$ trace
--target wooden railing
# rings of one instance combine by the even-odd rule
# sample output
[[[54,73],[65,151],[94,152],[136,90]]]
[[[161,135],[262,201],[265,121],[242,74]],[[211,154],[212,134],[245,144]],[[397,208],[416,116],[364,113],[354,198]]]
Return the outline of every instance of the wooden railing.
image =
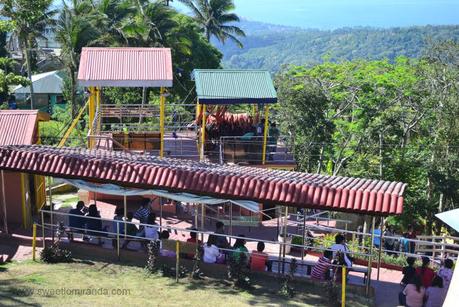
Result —
[[[433,258],[444,258],[448,257],[457,259],[459,256],[459,237],[447,236],[448,235],[438,236],[425,236],[421,235],[417,237],[417,239],[425,242],[416,242],[416,252],[423,254],[427,254],[432,255]]]

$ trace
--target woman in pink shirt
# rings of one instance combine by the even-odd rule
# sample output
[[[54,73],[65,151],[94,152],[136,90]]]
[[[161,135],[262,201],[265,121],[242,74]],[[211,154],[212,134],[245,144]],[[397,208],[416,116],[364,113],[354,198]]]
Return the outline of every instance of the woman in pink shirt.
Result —
[[[425,288],[422,285],[422,281],[421,279],[417,274],[412,280],[405,288],[403,292],[406,298],[406,306],[411,307],[422,307],[424,303],[425,292]]]

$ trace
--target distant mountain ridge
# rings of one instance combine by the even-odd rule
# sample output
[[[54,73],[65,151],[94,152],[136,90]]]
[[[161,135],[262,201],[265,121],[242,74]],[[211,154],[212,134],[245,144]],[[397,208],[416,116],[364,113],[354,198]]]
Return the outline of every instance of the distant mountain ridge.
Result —
[[[226,68],[257,69],[266,69],[272,71],[277,71],[284,65],[294,64],[296,65],[321,63],[325,57],[332,61],[352,60],[360,58],[374,60],[386,58],[392,60],[399,56],[406,56],[412,58],[419,58],[430,43],[435,41],[450,40],[459,41],[459,25],[402,27],[382,29],[362,27],[354,28],[345,28],[334,30],[326,30],[306,29],[268,24],[244,20],[238,25],[248,34],[242,41],[244,45],[243,49],[238,48],[235,44],[228,42],[224,45],[215,42],[216,46],[220,49],[224,56],[222,65]]]

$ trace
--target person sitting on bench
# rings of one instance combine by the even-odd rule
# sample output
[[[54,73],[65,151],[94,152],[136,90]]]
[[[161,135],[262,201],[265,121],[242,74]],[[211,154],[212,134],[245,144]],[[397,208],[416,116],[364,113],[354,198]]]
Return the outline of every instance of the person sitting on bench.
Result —
[[[101,232],[107,231],[107,227],[103,228],[102,226],[102,222],[101,217],[97,208],[95,204],[91,204],[88,209],[88,213],[85,215],[88,217],[92,217],[86,219],[86,226],[88,231],[87,234],[91,236],[95,236],[98,237],[99,243],[99,245],[103,243],[100,237],[107,235]]]
[[[204,252],[203,261],[206,263],[219,263],[219,259],[224,259],[224,258],[216,244],[217,244],[217,238],[214,234],[210,234],[207,242],[204,246]]]
[[[86,225],[84,217],[84,213],[83,211],[85,207],[85,205],[83,201],[78,201],[76,208],[71,209],[69,212],[69,227],[71,228],[71,232],[68,233],[68,237],[70,241],[73,241],[73,233],[84,233],[85,225]]]
[[[176,253],[174,251],[170,250],[163,249],[163,240],[168,240],[170,236],[169,231],[165,230],[164,230],[160,233],[159,237],[160,239],[160,256],[167,257],[176,257]]]
[[[273,270],[272,269],[272,262],[268,260],[268,254],[264,252],[265,246],[264,242],[258,242],[256,251],[252,251],[250,258],[250,267],[251,271],[265,271],[265,267],[269,271]]]
[[[311,273],[311,277],[316,280],[324,281],[330,279],[330,268],[332,263],[331,262],[333,258],[333,252],[329,250],[325,250],[323,256],[319,258],[317,262],[314,266]]]
[[[137,236],[139,231],[136,225],[137,224],[132,223],[133,215],[133,213],[132,212],[128,212],[126,216],[126,233],[128,237],[126,239],[125,239],[121,248],[124,249],[126,249],[129,243],[135,239],[129,237],[130,236]]]

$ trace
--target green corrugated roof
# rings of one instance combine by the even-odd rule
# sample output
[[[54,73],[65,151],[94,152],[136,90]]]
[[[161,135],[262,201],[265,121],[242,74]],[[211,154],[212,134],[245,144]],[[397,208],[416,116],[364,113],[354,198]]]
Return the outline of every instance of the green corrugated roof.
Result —
[[[198,69],[193,71],[194,78],[196,83],[196,91],[200,103],[205,104],[232,104],[277,103],[277,94],[269,71],[255,70],[242,70]]]

